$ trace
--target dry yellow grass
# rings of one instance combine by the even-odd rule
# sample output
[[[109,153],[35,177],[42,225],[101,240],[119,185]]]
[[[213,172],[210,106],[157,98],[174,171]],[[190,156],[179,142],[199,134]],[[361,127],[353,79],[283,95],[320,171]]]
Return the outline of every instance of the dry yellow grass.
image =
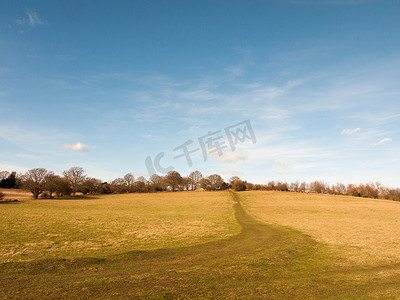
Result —
[[[346,257],[350,262],[371,265],[394,263],[400,262],[400,203],[391,201],[339,196],[295,193],[250,191],[241,193],[244,199],[244,204],[246,208],[252,215],[265,222],[272,224],[277,224],[291,227],[307,233],[316,239],[333,247]]]
[[[16,189],[0,189],[0,193],[1,191],[5,196],[3,200],[27,200],[32,199],[32,193],[29,192],[24,190]]]
[[[0,204],[0,262],[39,259],[37,258],[100,256],[134,250],[176,247],[201,243],[230,236],[237,233],[240,229],[235,219],[231,200],[227,192],[179,192],[173,193],[105,195],[87,199],[73,200],[31,200],[18,203]]]

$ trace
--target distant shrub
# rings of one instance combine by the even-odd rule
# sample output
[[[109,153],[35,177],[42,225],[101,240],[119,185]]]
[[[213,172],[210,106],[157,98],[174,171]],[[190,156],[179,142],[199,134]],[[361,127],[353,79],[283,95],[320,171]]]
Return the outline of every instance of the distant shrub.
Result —
[[[239,179],[238,179],[234,181],[233,180],[232,187],[235,191],[242,191],[246,190],[247,186],[246,188],[246,183],[243,181]]]
[[[41,193],[40,197],[43,198],[50,198],[50,194],[46,191],[45,191]]]

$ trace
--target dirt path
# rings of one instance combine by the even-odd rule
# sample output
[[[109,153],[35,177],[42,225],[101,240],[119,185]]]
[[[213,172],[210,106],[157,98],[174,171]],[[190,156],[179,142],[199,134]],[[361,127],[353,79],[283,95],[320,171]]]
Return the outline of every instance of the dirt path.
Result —
[[[340,295],[354,296],[354,285],[339,274],[337,268],[332,262],[331,252],[306,235],[291,229],[267,225],[258,221],[247,214],[240,203],[239,194],[231,193],[237,220],[242,228],[241,233],[226,239],[195,246],[181,248],[150,251],[135,251],[103,259],[48,260],[20,264],[4,264],[0,266],[1,281],[0,298],[97,298],[151,298],[158,299],[181,298],[201,299],[208,298],[230,299],[234,298],[304,299],[336,298]]]

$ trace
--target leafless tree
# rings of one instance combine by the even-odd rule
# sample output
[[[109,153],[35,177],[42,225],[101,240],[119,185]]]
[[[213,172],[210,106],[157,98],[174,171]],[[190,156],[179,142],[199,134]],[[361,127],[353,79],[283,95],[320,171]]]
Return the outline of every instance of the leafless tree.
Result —
[[[180,190],[184,190],[188,191],[192,189],[192,183],[190,178],[188,177],[182,177],[182,182],[180,186]]]
[[[299,184],[300,185],[298,181],[294,182],[290,184],[290,189],[291,191],[298,192],[299,188]]]
[[[71,186],[72,192],[74,194],[79,191],[81,186],[86,179],[87,178],[86,173],[84,169],[80,167],[73,167],[68,170],[69,171],[64,171],[63,174],[66,177],[69,182]]]
[[[58,184],[60,177],[61,176],[55,175],[53,172],[49,171],[45,178],[45,190],[48,191],[49,195],[49,197],[52,197],[54,192],[56,192],[58,188]]]
[[[150,181],[154,191],[165,191],[166,189],[166,187],[165,178],[156,174],[154,174],[150,177]]]
[[[100,180],[96,178],[86,178],[84,182],[82,183],[81,190],[83,194],[88,194],[86,193],[94,194],[98,193],[101,185],[101,180]]]
[[[137,192],[141,193],[148,192],[149,190],[148,186],[148,182],[145,177],[141,176],[139,176],[135,182],[135,184],[134,191]]]
[[[124,177],[124,179],[126,183],[128,191],[129,192],[133,192],[134,188],[135,179],[133,174],[131,173],[127,173]]]
[[[246,183],[243,181],[239,179],[234,179],[231,183],[232,188],[236,191],[242,191],[246,190]]]
[[[7,179],[10,174],[10,172],[6,171],[0,171],[0,181],[6,179]]]
[[[208,177],[206,178],[202,178],[200,181],[200,188],[205,189],[203,190],[211,191],[212,188],[211,183],[209,178]]]
[[[341,195],[346,195],[347,193],[347,189],[345,185],[341,183],[337,183],[335,186],[335,188],[336,194]]]
[[[181,185],[183,180],[182,177],[179,172],[175,171],[171,171],[166,175],[165,180],[167,184],[171,189],[173,191],[177,190],[177,188]]]
[[[324,193],[327,187],[326,188],[326,184],[320,181],[314,181],[310,183],[310,190],[311,192],[320,193]]]
[[[229,183],[231,184],[235,181],[237,180],[241,180],[240,177],[236,176],[234,176],[229,179]]]
[[[196,190],[199,189],[200,186],[200,182],[203,177],[202,173],[199,171],[198,170],[191,172],[188,177],[191,181],[191,188],[192,190]]]
[[[22,181],[24,187],[30,191],[33,195],[34,199],[38,199],[38,197],[46,188],[46,177],[48,173],[47,169],[41,168],[36,168],[34,169],[28,170],[24,175]]]
[[[126,193],[128,190],[128,188],[126,180],[123,178],[117,178],[111,182],[110,187],[112,193]]]
[[[224,181],[220,175],[216,174],[211,174],[213,175],[208,176],[208,178],[211,184],[211,189],[214,190],[218,190],[222,189],[223,185],[224,185]]]

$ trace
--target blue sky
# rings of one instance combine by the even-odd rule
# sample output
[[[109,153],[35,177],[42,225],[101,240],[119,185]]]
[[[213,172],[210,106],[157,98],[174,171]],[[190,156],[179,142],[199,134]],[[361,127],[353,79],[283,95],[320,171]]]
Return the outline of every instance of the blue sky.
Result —
[[[109,180],[131,172],[138,177],[149,173],[145,163],[147,156],[153,161],[162,151],[161,167],[172,167],[184,175],[198,169],[205,174],[220,173],[226,180],[234,175],[256,183],[265,183],[270,180],[302,181],[323,180],[330,183],[379,181],[390,186],[400,186],[400,128],[400,1],[326,0],[276,1],[2,1],[0,14],[0,169],[22,172],[35,167],[43,167],[59,173],[73,166],[82,166],[90,176]],[[199,138],[216,131],[215,138],[225,146],[221,156],[209,148],[205,160],[201,150],[191,153],[192,167],[174,149],[191,140],[190,150],[200,149]],[[251,123],[256,140],[246,139],[237,142],[234,152],[229,145],[224,129],[247,120]]]

